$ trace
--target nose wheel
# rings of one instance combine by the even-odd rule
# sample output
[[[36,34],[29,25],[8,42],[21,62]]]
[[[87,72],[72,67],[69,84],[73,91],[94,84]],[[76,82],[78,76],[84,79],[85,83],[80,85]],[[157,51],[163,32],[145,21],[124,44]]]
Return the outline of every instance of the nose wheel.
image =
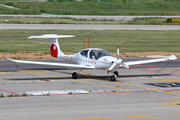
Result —
[[[77,73],[75,72],[72,73],[72,78],[75,79],[77,79]]]
[[[118,71],[114,71],[113,73],[118,77],[119,76]]]
[[[119,75],[117,71],[113,71],[115,72],[109,72],[114,75],[112,76],[111,76],[110,80],[112,81],[116,81],[116,79]]]
[[[111,77],[111,81],[116,81],[116,77],[114,75],[112,76]]]

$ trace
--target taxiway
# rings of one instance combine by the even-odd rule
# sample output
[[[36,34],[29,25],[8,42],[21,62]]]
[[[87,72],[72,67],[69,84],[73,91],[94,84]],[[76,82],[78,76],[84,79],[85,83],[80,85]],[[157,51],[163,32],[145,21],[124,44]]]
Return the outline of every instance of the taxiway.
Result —
[[[136,120],[148,120],[152,119],[167,120],[171,119],[175,120],[179,120],[180,116],[179,112],[180,108],[180,75],[179,59],[176,61],[171,61],[166,68],[162,69],[167,63],[160,64],[160,63],[136,66],[128,70],[123,68],[118,69],[120,75],[116,82],[109,81],[110,74],[107,74],[106,71],[98,70],[95,71],[91,70],[84,70],[80,73],[78,79],[72,79],[71,75],[73,71],[78,71],[78,69],[59,67],[54,67],[22,64],[18,64],[18,69],[13,63],[6,61],[0,61],[0,66],[1,70],[0,75],[0,92],[5,96],[11,94],[15,94],[17,95],[25,93],[30,95],[27,97],[10,97],[0,98],[0,119],[12,120],[13,119],[22,119],[27,120],[31,119],[38,120],[69,120],[67,119],[76,120],[91,120],[104,119],[108,120],[113,119],[117,120],[121,119]],[[59,61],[63,63],[67,61]]]
[[[71,30],[180,30],[180,27],[177,25],[93,25],[71,24],[0,24],[0,29],[50,29]]]
[[[18,64],[18,68],[15,64],[8,61],[0,61],[0,91],[6,98],[0,98],[0,119],[5,120],[20,119],[27,120],[31,119],[36,120],[87,120],[95,120],[102,119],[111,120],[109,119],[118,120],[122,119],[135,120],[150,120],[154,119],[163,120],[167,120],[171,119],[176,120],[180,120],[180,68],[179,59],[170,63],[164,62],[160,63],[135,66],[128,70],[122,68],[118,70],[120,74],[116,82],[111,82],[109,79],[110,75],[106,73],[106,71],[99,70],[95,71],[91,70],[83,70],[79,75],[79,79],[72,79],[71,76],[72,72],[79,70],[77,69],[62,67],[55,67],[26,64]],[[1,24],[0,29],[75,29],[95,29],[106,30],[104,29],[118,30],[180,30],[179,26],[151,26],[121,25],[123,26],[115,25],[47,25],[5,24]],[[29,97],[8,97],[6,96],[12,94],[15,95],[21,95],[24,93],[29,94]]]

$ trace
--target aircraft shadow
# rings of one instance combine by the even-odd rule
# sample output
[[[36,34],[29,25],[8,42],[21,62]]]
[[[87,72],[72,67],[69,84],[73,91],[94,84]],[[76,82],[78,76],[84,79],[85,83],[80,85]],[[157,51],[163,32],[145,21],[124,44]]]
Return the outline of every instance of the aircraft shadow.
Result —
[[[169,74],[148,74],[142,75],[138,74],[140,75],[121,75],[118,77],[148,77],[161,76],[172,76]]]
[[[45,77],[47,76],[42,77],[38,77],[38,75],[31,73],[29,74],[28,72],[29,76],[33,76],[28,78],[24,78],[8,79],[9,80],[17,81],[28,80],[43,80],[41,81],[46,80],[61,80],[68,79],[72,79],[72,73],[66,72],[59,72],[61,73],[70,75],[67,77],[68,76],[64,77],[60,76],[54,77]],[[110,81],[111,74],[110,76],[110,74],[101,76],[99,75],[90,75],[90,77],[88,77],[84,75],[79,73],[78,75],[78,79],[77,80],[85,79],[89,79],[104,80],[108,80]],[[139,74],[137,75],[119,75],[118,78],[124,78],[139,77],[148,77],[163,76],[172,76],[169,74],[145,74],[143,75]],[[55,72],[57,71],[52,71]]]

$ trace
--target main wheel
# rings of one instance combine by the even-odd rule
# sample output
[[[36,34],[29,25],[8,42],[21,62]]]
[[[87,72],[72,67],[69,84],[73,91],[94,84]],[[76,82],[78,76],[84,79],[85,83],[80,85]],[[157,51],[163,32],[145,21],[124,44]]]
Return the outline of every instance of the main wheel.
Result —
[[[118,78],[119,75],[117,71],[114,71],[114,73]]]
[[[75,72],[73,72],[72,77],[73,79],[77,79],[77,73]]]
[[[116,77],[114,75],[112,76],[111,77],[111,81],[116,81]]]

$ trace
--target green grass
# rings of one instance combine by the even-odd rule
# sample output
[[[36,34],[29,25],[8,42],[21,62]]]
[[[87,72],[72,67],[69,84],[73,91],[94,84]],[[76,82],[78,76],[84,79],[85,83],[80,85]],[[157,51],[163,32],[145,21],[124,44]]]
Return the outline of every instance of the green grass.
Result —
[[[108,2],[95,2],[91,1],[77,2],[14,2],[12,6],[22,9],[20,10],[12,10],[2,9],[0,10],[0,14],[36,14],[47,13],[51,14],[72,15],[180,15],[179,11],[180,1],[176,0],[177,1],[161,1],[151,2],[147,1],[143,1],[125,0],[128,2],[123,2],[123,0],[114,2],[112,0]],[[0,2],[1,3],[6,3],[4,2]],[[6,4],[8,4],[7,1]]]
[[[167,22],[167,18],[159,17],[143,17],[141,18],[135,18],[131,21],[126,22],[125,24],[129,24],[142,25],[180,25],[180,22],[174,22],[176,23],[171,22]]]
[[[178,30],[166,31],[165,30],[159,31],[148,31],[138,30],[134,31],[128,30],[103,30],[105,31],[97,30],[0,30],[0,52],[12,52],[12,53],[20,51],[49,51],[49,40],[47,39],[32,39],[28,40],[28,36],[33,36],[47,34],[71,35],[75,35],[77,37],[73,38],[68,38],[60,39],[59,42],[62,51],[65,52],[73,52],[75,53],[80,50],[83,49],[83,39],[84,37],[86,42],[86,46],[87,48],[87,43],[89,37],[90,39],[90,47],[93,48],[100,48],[105,49],[110,52],[112,53],[116,53],[116,47],[118,46],[120,47],[120,51],[121,53],[132,52],[180,52],[179,45],[180,47],[180,39],[179,32]]]
[[[59,17],[61,18],[53,17],[49,18],[39,17],[0,17],[0,23],[6,23],[21,24],[117,24],[121,23],[120,21],[108,20],[107,19],[99,20],[94,19],[90,20],[82,19],[78,19],[67,17]],[[8,19],[8,22],[7,22],[4,20]]]
[[[44,2],[48,0],[2,0],[0,1],[3,2],[7,2],[8,1],[9,4],[9,1],[16,2]]]
[[[179,22],[175,23],[167,23],[167,18],[162,18],[164,17],[159,18],[155,17],[151,17],[135,18],[131,21],[124,22],[122,23],[120,19],[120,21],[108,20],[107,19],[99,20],[94,19],[90,20],[82,19],[78,19],[67,17],[59,17],[61,18],[53,17],[49,18],[37,17],[0,17],[0,23],[23,24],[127,24],[144,25],[180,25],[180,23]],[[7,19],[8,19],[8,22],[4,21]]]

